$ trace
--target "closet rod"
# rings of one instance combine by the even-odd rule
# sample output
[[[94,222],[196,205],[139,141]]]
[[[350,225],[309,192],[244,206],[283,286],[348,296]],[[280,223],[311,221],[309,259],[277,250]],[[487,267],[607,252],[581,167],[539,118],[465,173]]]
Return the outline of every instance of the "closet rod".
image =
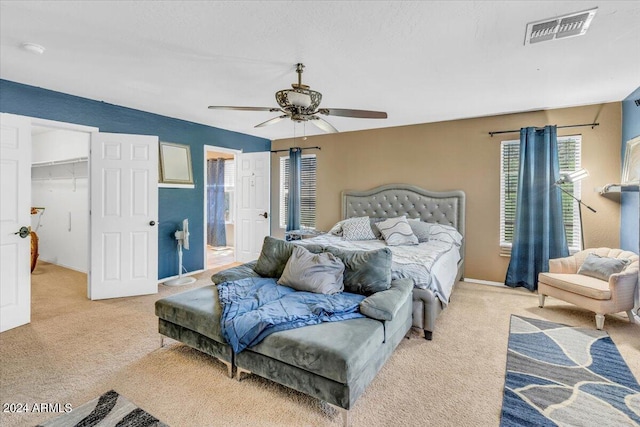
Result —
[[[299,149],[304,150],[314,149],[321,150],[321,147],[317,146],[313,146],[315,147],[304,147]],[[272,150],[271,153],[286,152],[290,151],[288,150],[290,149],[282,149],[280,150]]]
[[[53,176],[51,177],[34,177],[30,180],[35,181],[42,181],[57,180],[70,179],[68,180],[75,179],[85,179],[89,177],[85,176],[69,176],[65,177],[61,176]]]
[[[58,165],[79,163],[88,161],[88,157],[79,157],[77,158],[68,159],[62,160],[46,161],[40,162],[36,162],[32,163],[31,167],[40,167]]]
[[[579,124],[571,125],[557,126],[558,129],[562,128],[581,127],[589,126],[593,129],[594,127],[599,126],[599,123],[592,123],[588,124]],[[496,134],[515,133],[516,133],[520,132],[519,128],[518,130],[512,130],[494,131],[488,132],[491,137]],[[540,130],[545,129],[542,127],[537,127],[536,130]]]

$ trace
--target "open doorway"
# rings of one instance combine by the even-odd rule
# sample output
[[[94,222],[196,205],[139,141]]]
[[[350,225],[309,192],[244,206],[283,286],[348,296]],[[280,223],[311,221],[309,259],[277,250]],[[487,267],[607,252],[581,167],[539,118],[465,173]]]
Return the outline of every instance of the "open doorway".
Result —
[[[32,118],[31,132],[31,231],[32,268],[31,279],[31,321],[36,322],[49,318],[61,310],[66,311],[88,299],[89,246],[90,239],[89,214],[89,159],[91,132],[98,129]]]
[[[205,146],[205,209],[204,215],[205,221],[205,251],[206,269],[218,268],[236,262],[236,256],[236,164],[236,155],[238,151],[219,147]]]
[[[88,170],[90,133],[71,129],[66,129],[34,124],[31,129],[32,146],[31,179],[31,228],[37,235],[37,247],[38,259],[34,260],[36,267],[38,260],[87,274],[89,268],[89,181]]]

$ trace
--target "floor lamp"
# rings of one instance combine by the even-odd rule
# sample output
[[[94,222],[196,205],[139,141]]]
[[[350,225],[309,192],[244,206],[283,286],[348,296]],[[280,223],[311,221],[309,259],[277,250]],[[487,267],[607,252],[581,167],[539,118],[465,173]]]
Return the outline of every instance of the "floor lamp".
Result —
[[[569,173],[562,174],[560,179],[554,184],[563,192],[571,197],[578,202],[579,218],[580,223],[581,239],[581,249],[584,249],[584,236],[581,205],[583,205],[594,213],[596,213],[596,210],[586,204],[580,199],[573,194],[562,188],[560,185],[566,183],[573,183],[581,180],[589,176],[588,170],[584,169],[580,169],[573,172]]]

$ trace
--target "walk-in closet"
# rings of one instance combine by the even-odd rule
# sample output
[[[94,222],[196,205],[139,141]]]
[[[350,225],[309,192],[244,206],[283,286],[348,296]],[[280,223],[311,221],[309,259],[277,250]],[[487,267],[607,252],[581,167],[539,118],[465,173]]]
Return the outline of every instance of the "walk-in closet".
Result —
[[[86,132],[81,132],[44,127],[34,126],[32,132],[32,195],[31,226],[37,235],[38,262],[44,261],[81,272],[87,273],[89,264],[89,210],[88,165],[90,134]]]

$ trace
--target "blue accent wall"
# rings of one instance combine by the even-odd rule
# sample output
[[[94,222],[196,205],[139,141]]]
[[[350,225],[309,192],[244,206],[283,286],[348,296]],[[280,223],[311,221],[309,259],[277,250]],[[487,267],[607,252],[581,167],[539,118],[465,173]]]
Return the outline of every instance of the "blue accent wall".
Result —
[[[621,226],[620,235],[621,249],[633,251],[640,254],[640,193],[636,191],[634,192],[623,192],[621,195]],[[635,137],[640,135],[640,106],[636,106],[634,100],[640,99],[640,86],[622,102],[622,145],[621,158],[623,163],[626,147],[626,142]]]
[[[146,112],[0,79],[0,112],[9,113],[89,126],[97,127],[102,132],[150,135],[157,135],[161,141],[188,144],[191,148],[195,189],[159,188],[159,218],[158,275],[159,279],[178,275],[177,245],[173,235],[176,229],[181,228],[183,218],[189,218],[191,235],[189,251],[184,251],[183,265],[189,272],[204,268],[204,185],[204,145],[210,145],[241,150],[245,152],[269,151],[272,145],[270,140]]]

